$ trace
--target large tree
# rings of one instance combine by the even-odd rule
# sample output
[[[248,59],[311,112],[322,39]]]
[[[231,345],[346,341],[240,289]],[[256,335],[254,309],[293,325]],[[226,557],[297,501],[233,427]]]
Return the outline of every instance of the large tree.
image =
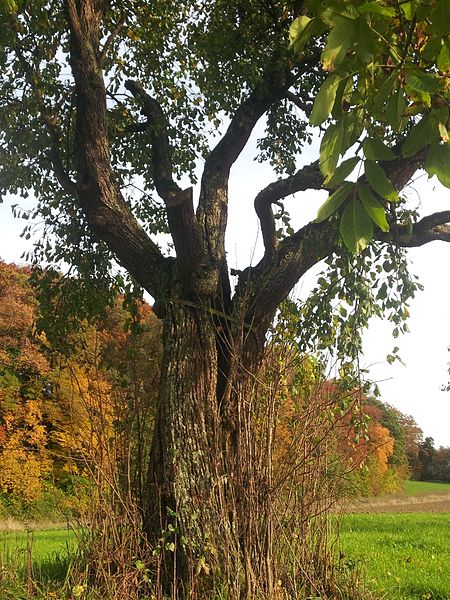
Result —
[[[373,1],[193,0],[120,3],[113,0],[2,0],[0,103],[0,185],[3,193],[34,194],[42,223],[56,238],[39,237],[37,256],[70,262],[93,280],[107,277],[111,256],[155,299],[155,310],[163,322],[164,352],[159,404],[149,465],[149,490],[144,522],[149,539],[156,543],[171,531],[179,532],[176,549],[178,576],[187,582],[190,566],[205,556],[218,567],[225,553],[236,558],[228,574],[241,582],[243,572],[249,595],[262,579],[270,595],[273,586],[269,518],[270,487],[267,472],[258,469],[251,420],[252,388],[261,363],[268,330],[278,307],[302,276],[317,262],[327,258],[336,286],[344,270],[350,278],[350,293],[340,292],[346,304],[376,312],[377,306],[398,313],[392,294],[410,295],[414,287],[402,271],[396,280],[390,273],[402,256],[391,248],[421,245],[434,240],[450,241],[450,210],[418,219],[399,193],[422,166],[449,186],[448,118],[450,55],[447,21],[449,0]],[[260,261],[237,274],[236,284],[232,287],[225,246],[230,170],[246,145],[258,121],[264,117],[267,131],[259,143],[259,157],[274,167],[274,180],[253,200],[265,245]],[[331,194],[314,222],[292,232],[283,209],[273,212],[292,193],[325,188]],[[324,133],[318,160],[301,168],[301,155],[315,128]],[[325,304],[310,304],[305,333],[326,328]],[[198,198],[182,181],[195,181],[195,163],[204,160]],[[174,251],[162,252],[157,232],[169,232]],[[368,303],[372,288],[353,275],[372,272],[376,289]],[[344,305],[336,323],[349,327]],[[330,281],[318,284],[331,296]],[[86,297],[74,306],[91,307]],[[349,336],[340,349],[348,353]],[[394,257],[387,267],[385,257]]]

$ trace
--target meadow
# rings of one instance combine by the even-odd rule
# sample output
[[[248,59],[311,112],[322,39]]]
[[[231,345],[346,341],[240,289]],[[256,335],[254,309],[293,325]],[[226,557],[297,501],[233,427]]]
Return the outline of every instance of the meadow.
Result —
[[[418,496],[426,494],[443,494],[445,493],[450,494],[450,483],[431,482],[417,481],[405,481],[403,485],[404,485],[404,492],[406,496]]]
[[[384,512],[345,514],[340,522],[340,535],[339,548],[341,568],[353,572],[356,579],[365,581],[367,588],[377,600],[450,600],[450,512],[433,512],[410,513]],[[32,531],[0,531],[0,600],[39,599],[72,597],[70,590],[65,596],[62,589],[69,564],[69,558],[76,546],[76,533],[67,529],[48,529]],[[418,482],[406,482],[403,496],[406,501],[410,497],[412,508],[418,495],[425,499],[436,494],[450,495],[450,484]]]
[[[0,531],[0,600],[13,600],[62,598],[60,591],[67,575],[71,555],[76,546],[76,536],[74,531],[66,529],[51,529],[28,531]]]
[[[368,589],[374,592],[376,598],[390,600],[450,600],[450,513],[383,513],[379,514],[353,514],[345,515],[342,522],[340,543],[342,564],[347,568],[358,571],[358,576],[365,581]]]

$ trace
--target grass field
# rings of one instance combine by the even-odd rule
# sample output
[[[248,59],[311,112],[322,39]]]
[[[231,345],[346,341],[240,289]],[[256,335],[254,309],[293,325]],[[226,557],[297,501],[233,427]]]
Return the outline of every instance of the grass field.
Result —
[[[359,569],[369,588],[375,593],[377,598],[389,600],[450,600],[450,513],[432,514],[392,514],[351,514],[344,517],[341,530],[341,546],[343,554],[343,563],[349,568]]]
[[[390,511],[374,514],[348,514],[342,518],[340,544],[342,551],[342,565],[345,569],[356,570],[359,579],[363,579],[377,600],[450,600],[450,512],[395,513]],[[26,598],[40,600],[69,598],[71,593],[61,592],[68,565],[68,556],[76,545],[76,534],[66,529],[48,529],[30,532],[18,531],[0,531],[0,600],[22,600]],[[417,502],[440,493],[450,494],[450,484],[441,484],[421,482],[406,482],[404,495],[411,498],[410,503],[415,507]],[[34,588],[31,594],[27,591],[27,570],[32,564],[32,577],[41,588]],[[394,505],[389,510],[396,510]],[[30,563],[30,548],[32,559]]]
[[[61,588],[66,576],[69,565],[70,555],[74,549],[76,542],[75,533],[66,529],[48,529],[29,532],[23,531],[0,531],[0,600],[22,600],[26,599],[45,600],[52,598],[62,599]]]
[[[73,548],[75,539],[75,532],[65,529],[49,529],[47,530],[38,530],[29,532],[23,531],[0,531],[0,553],[2,562],[14,560],[15,561],[26,561],[27,551],[27,546],[31,549],[33,560],[36,564],[39,564],[56,554],[67,554],[68,549]]]
[[[450,493],[450,483],[425,482],[423,481],[404,481],[404,491],[407,496],[414,496],[426,494],[446,493]]]

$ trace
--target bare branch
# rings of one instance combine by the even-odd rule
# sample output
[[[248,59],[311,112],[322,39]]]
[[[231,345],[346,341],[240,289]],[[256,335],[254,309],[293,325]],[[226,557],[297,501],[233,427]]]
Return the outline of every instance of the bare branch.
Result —
[[[313,102],[306,102],[301,98],[292,92],[288,91],[286,94],[286,98],[287,98],[309,117],[312,111]]]
[[[442,211],[434,213],[423,218],[413,225],[412,229],[405,225],[399,225],[391,227],[391,231],[387,233],[378,232],[376,238],[384,241],[388,241],[400,247],[418,247],[434,241],[441,241],[450,242],[450,211]]]

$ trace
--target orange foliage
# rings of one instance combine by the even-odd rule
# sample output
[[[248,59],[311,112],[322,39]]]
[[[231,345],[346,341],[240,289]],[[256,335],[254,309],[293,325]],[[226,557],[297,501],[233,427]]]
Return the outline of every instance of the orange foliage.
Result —
[[[128,415],[143,414],[154,402],[159,366],[159,327],[150,307],[144,303],[139,304],[134,319],[141,322],[142,335],[133,335],[124,327],[130,314],[122,309],[120,297],[109,312],[105,322],[92,326],[85,324],[70,340],[75,350],[71,356],[62,356],[53,350],[43,333],[37,333],[33,327],[38,306],[29,281],[30,270],[0,262],[0,492],[11,494],[27,502],[39,496],[46,478],[51,474],[56,483],[70,474],[91,475],[94,468],[104,469],[123,460],[130,448],[123,440],[133,435],[132,427],[128,432],[123,424],[133,421]]]

